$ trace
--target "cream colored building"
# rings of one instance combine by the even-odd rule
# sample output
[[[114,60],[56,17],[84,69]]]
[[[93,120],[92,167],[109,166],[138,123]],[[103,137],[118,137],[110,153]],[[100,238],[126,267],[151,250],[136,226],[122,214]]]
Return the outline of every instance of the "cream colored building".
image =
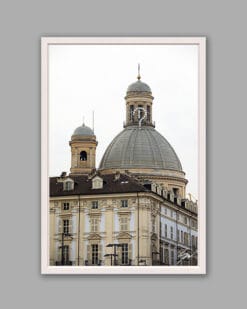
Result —
[[[179,159],[169,142],[156,130],[152,117],[153,96],[150,87],[141,81],[138,74],[138,80],[128,87],[126,97],[126,119],[123,131],[116,136],[106,150],[98,169],[95,166],[95,157],[97,144],[96,137],[91,129],[83,124],[75,130],[70,142],[71,152],[71,165],[70,174],[63,173],[58,177],[50,177],[50,265],[185,265],[197,265],[197,203],[186,199],[186,187],[187,181]]]

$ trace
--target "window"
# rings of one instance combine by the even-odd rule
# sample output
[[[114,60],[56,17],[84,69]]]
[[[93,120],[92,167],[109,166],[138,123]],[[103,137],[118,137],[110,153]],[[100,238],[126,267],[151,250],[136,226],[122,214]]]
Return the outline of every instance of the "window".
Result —
[[[181,232],[181,243],[185,242],[184,241],[184,235],[182,230]]]
[[[65,235],[69,234],[69,220],[67,219],[65,220],[63,220],[63,232]]]
[[[97,176],[93,178],[92,181],[92,189],[99,189],[103,188],[103,179],[98,176]]]
[[[98,219],[96,218],[92,218],[91,221],[91,232],[97,232],[98,230]]]
[[[179,189],[177,188],[173,188],[173,192],[175,196],[178,196],[179,194]]]
[[[129,120],[132,121],[133,120],[133,116],[134,106],[132,105],[130,105],[130,113]]]
[[[147,120],[149,123],[151,118],[150,115],[150,106],[147,106]]]
[[[192,235],[192,247],[195,248],[196,248],[196,244],[195,237],[196,236]]]
[[[178,213],[177,215],[177,221],[181,220],[180,219],[180,215]]]
[[[188,217],[184,216],[184,224],[187,224],[187,218]]]
[[[197,224],[195,220],[191,220],[191,226],[194,228],[198,227],[197,226]]]
[[[68,180],[64,182],[63,186],[63,190],[69,191],[74,189],[74,182],[72,180]]]
[[[175,263],[175,258],[174,260],[175,255],[174,254],[174,250],[171,250],[171,265],[174,265]]]
[[[169,265],[169,250],[167,249],[165,249],[165,255],[164,253],[165,261],[165,265]]]
[[[93,244],[92,247],[92,265],[98,265],[98,244]]]
[[[155,218],[152,218],[152,233],[155,233],[156,229],[155,222]]]
[[[179,237],[180,233],[179,234],[179,229],[177,229],[177,241],[179,241]]]
[[[167,224],[165,224],[165,236],[167,239]]]
[[[80,161],[87,161],[87,152],[85,151],[81,151],[80,154]]]
[[[127,231],[128,229],[128,218],[126,217],[121,217],[120,220],[120,230],[123,231]]]
[[[189,237],[187,236],[189,236],[187,232],[184,232],[184,244],[187,245],[189,244]]]
[[[142,109],[138,109],[138,120],[140,120],[144,115],[144,111]],[[143,105],[138,105],[138,108],[143,108]]]
[[[70,246],[66,245],[62,247],[62,265],[68,265],[69,263],[69,247]]]
[[[92,209],[98,209],[98,201],[92,201]]]
[[[64,202],[63,205],[63,210],[69,210],[69,202]]]
[[[128,253],[128,244],[122,244],[122,252],[121,261],[122,265],[127,265],[129,264]]]
[[[170,230],[170,237],[173,241],[173,235],[174,237],[173,231],[173,227],[171,225]]]
[[[121,200],[121,207],[128,207],[128,200]]]

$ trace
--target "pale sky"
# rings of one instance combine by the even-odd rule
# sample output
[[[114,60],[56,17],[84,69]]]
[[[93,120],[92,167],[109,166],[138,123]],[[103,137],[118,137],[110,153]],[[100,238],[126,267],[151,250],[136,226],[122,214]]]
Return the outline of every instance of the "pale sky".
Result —
[[[153,119],[156,125],[156,130],[162,134],[174,148],[181,162],[184,171],[189,182],[187,186],[187,192],[198,198],[198,87],[198,45],[50,45],[49,52],[49,176],[59,176],[64,171],[70,172],[71,156],[69,142],[75,129],[83,123],[83,117],[86,125],[92,128],[92,111],[94,111],[94,130],[98,143],[96,155],[96,167],[98,167],[105,150],[112,140],[123,128],[123,121],[125,121],[125,94],[128,86],[137,80],[137,68],[139,62],[141,67],[141,80],[150,86],[154,97],[153,106]]]

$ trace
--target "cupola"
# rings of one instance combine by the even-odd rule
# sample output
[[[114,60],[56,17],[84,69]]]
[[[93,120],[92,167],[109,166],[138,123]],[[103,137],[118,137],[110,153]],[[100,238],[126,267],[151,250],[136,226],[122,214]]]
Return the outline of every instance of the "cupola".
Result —
[[[97,144],[96,137],[92,129],[83,123],[82,125],[75,129],[75,130],[71,137],[71,141],[69,143],[71,147],[71,166],[70,170],[72,175],[88,174],[92,172],[93,169],[95,169],[96,154],[96,150]]]

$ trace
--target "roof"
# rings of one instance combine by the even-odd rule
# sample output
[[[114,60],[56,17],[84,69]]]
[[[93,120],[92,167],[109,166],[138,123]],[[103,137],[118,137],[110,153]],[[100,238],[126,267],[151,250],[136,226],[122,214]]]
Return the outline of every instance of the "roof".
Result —
[[[92,179],[89,179],[87,175],[79,176],[74,176],[70,175],[69,178],[74,180],[75,184],[74,185],[74,190],[68,190],[70,191],[63,190],[63,183],[57,181],[59,177],[50,177],[50,197],[60,196],[77,195],[89,195],[106,194],[123,193],[127,193],[142,192],[149,191],[135,179],[124,174],[120,174],[119,180],[115,180],[115,174],[106,175],[100,176],[103,180],[103,189],[92,189]]]
[[[130,85],[129,86],[127,90],[127,94],[129,92],[150,92],[151,94],[151,88],[145,83],[139,80],[135,82]]]
[[[99,170],[114,168],[117,169],[123,169],[150,168],[160,170],[160,169],[182,171],[182,167],[180,161],[173,148],[165,138],[151,126],[144,126],[140,128],[137,126],[128,126],[114,138],[106,150],[100,163]]]
[[[78,135],[89,136],[94,135],[94,134],[93,130],[89,127],[85,126],[84,122],[83,125],[75,129],[74,134],[73,132],[73,137],[74,135]]]

